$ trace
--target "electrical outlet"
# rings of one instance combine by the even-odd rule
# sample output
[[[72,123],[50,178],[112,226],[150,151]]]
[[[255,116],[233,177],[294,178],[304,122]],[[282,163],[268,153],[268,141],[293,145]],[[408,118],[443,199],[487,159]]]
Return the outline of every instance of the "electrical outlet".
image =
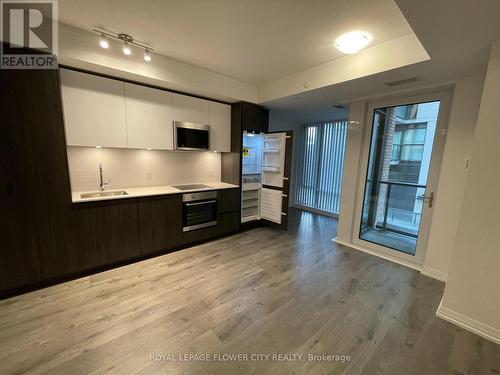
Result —
[[[152,174],[151,172],[147,172],[145,176],[147,181],[153,180],[152,179]]]
[[[211,177],[215,177],[215,170],[209,170],[208,172],[208,176]]]

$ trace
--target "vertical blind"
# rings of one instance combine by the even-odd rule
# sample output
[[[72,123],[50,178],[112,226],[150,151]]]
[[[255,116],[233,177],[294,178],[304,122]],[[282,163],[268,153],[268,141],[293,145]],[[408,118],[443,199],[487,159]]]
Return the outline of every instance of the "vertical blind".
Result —
[[[301,139],[302,143],[299,152],[299,168],[295,188],[295,204],[300,205],[338,214],[339,210],[341,183],[343,171],[344,158],[347,130],[347,121],[339,121],[318,124],[306,125]]]

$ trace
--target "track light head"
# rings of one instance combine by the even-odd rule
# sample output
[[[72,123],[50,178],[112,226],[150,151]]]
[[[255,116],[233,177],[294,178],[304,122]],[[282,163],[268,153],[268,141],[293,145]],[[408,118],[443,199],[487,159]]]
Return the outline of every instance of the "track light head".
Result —
[[[127,55],[131,55],[131,49],[129,43],[126,41],[125,41],[123,46],[123,50],[122,48],[124,54]]]
[[[99,43],[101,47],[101,48],[106,49],[109,47],[109,43],[105,35],[103,34],[101,34],[100,42]]]

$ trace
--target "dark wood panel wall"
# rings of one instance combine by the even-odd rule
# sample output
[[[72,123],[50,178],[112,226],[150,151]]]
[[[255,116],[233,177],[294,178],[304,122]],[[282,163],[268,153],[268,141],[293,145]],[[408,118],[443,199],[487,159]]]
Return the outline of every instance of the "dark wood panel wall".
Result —
[[[239,217],[239,200],[234,197],[239,194],[239,188],[218,191],[220,203],[217,226],[186,234],[182,232],[182,203],[180,194],[166,196],[73,204],[71,200],[71,191],[67,160],[59,78],[58,70],[32,70],[10,71],[0,70],[1,85],[5,93],[1,102],[0,175],[0,237],[1,244],[0,261],[0,298],[67,279],[179,248],[186,245],[238,231]]]

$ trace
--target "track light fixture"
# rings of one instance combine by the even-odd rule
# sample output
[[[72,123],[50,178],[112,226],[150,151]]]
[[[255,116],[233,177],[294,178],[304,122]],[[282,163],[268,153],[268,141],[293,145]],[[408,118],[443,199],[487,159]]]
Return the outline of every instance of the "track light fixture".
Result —
[[[116,34],[100,29],[92,29],[92,31],[100,35],[99,45],[105,49],[109,48],[108,37],[122,41],[123,45],[122,50],[125,55],[128,56],[132,54],[132,46],[135,46],[144,49],[144,60],[148,62],[152,59],[151,55],[151,51],[154,49],[145,44],[135,41],[130,35],[122,33]]]

